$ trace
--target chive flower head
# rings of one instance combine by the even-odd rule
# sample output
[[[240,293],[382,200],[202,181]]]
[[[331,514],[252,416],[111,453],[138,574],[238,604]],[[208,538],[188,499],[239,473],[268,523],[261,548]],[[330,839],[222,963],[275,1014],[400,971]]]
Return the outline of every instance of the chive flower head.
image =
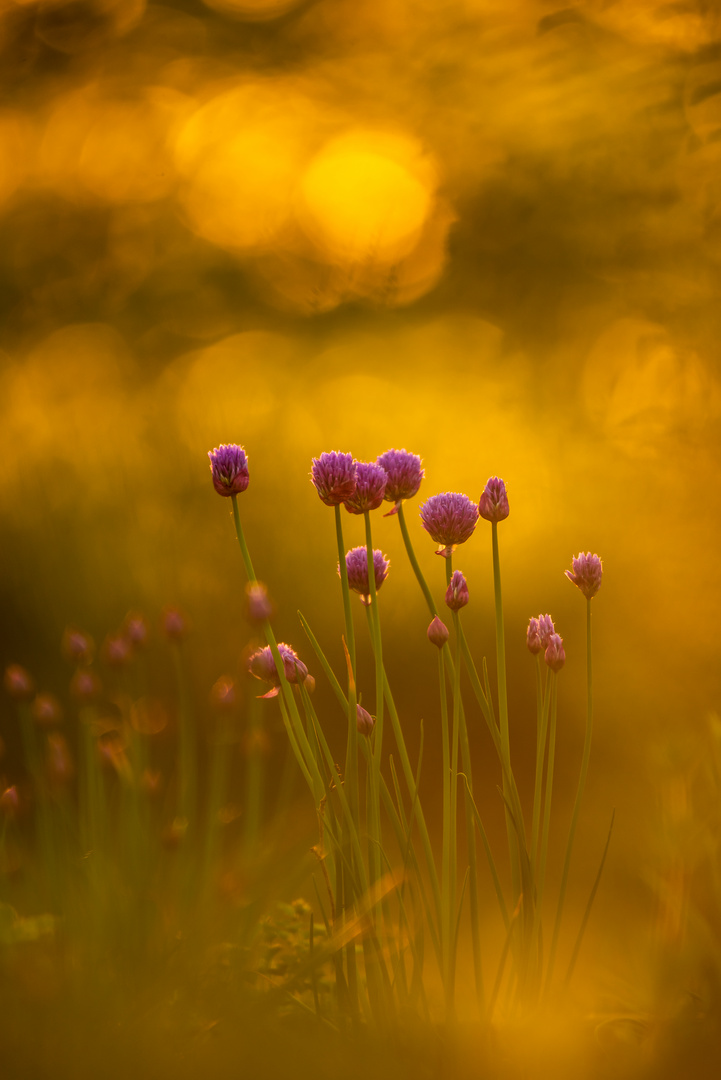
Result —
[[[565,573],[569,580],[578,587],[585,597],[589,600],[593,598],[600,588],[602,580],[602,562],[600,556],[589,553],[581,553],[572,559],[573,571],[566,570]]]
[[[349,588],[358,593],[362,602],[367,605],[371,604],[367,551],[365,545],[348,550],[345,557]],[[373,550],[373,561],[376,593],[387,577],[391,561],[378,549]],[[340,564],[337,565],[338,572],[340,575]]]
[[[63,710],[57,698],[51,693],[44,692],[36,695],[32,705],[32,712],[33,720],[38,724],[42,726],[49,726],[61,722],[63,718]]]
[[[548,646],[551,636],[555,631],[554,623],[549,613],[538,617],[538,630],[541,649],[545,650]]]
[[[458,545],[468,540],[474,531],[478,518],[478,508],[466,494],[447,492],[432,496],[420,507],[420,515],[423,526],[437,544],[441,545],[435,553],[446,558],[450,556]]]
[[[94,652],[94,643],[92,638],[83,631],[73,626],[67,626],[62,634],[61,649],[64,657],[71,662],[78,665],[89,664],[92,660]]]
[[[344,500],[344,504],[348,512],[358,515],[378,508],[384,500],[388,477],[385,469],[373,462],[356,462],[356,486],[353,494]]]
[[[435,616],[428,627],[427,634],[429,641],[441,650],[449,638],[449,632],[447,627],[438,616]]]
[[[322,502],[328,506],[339,505],[354,494],[356,486],[356,474],[357,466],[353,459],[352,454],[334,451],[322,453],[319,459],[312,458],[311,481],[315,487]]]
[[[257,679],[271,684],[272,689],[262,697],[268,698],[276,696],[279,692],[280,686],[280,680],[270,646],[265,646],[254,653],[249,657],[247,665],[250,672]],[[285,678],[290,683],[301,683],[308,677],[307,667],[298,657],[294,649],[285,643],[279,642],[277,648],[283,663]]]
[[[251,621],[257,622],[261,622],[270,617],[273,611],[273,607],[266,587],[262,582],[256,581],[254,582],[249,582],[246,586],[247,608],[248,616]]]
[[[6,669],[4,675],[4,685],[5,689],[10,696],[17,700],[28,700],[32,698],[34,691],[34,685],[31,677],[27,671],[19,664],[11,664]]]
[[[479,514],[485,519],[491,522],[498,522],[508,517],[509,513],[509,504],[505,484],[503,480],[497,477],[490,477],[479,500]]]
[[[461,571],[455,570],[452,575],[450,582],[445,595],[445,601],[447,606],[453,611],[458,611],[468,603],[469,595],[467,583],[465,578]]]
[[[148,621],[142,613],[138,612],[129,612],[126,616],[123,623],[122,632],[126,639],[130,642],[134,649],[143,649],[147,643],[149,632],[149,626]]]
[[[530,652],[535,655],[541,652],[542,648],[539,625],[539,619],[535,617],[530,618],[527,630],[527,646]]]
[[[212,477],[213,486],[219,495],[227,497],[241,493],[247,489],[249,481],[248,459],[243,447],[236,444],[222,444],[208,453]]]
[[[369,737],[375,725],[375,718],[364,708],[359,703],[356,707],[357,721],[357,729],[358,733]]]
[[[566,657],[563,645],[563,640],[556,632],[550,635],[549,642],[545,651],[545,662],[555,673],[559,672],[564,665]]]
[[[424,475],[420,457],[404,449],[400,450],[391,449],[380,455],[377,459],[377,464],[384,469],[387,475],[387,480],[384,499],[395,504],[386,517],[397,513],[403,500],[412,498],[418,491]]]

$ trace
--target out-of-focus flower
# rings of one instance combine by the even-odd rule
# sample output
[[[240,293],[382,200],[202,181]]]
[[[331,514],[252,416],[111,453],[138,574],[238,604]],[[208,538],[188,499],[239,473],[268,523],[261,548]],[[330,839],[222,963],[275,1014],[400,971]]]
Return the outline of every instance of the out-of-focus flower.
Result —
[[[464,494],[447,492],[432,496],[420,507],[420,515],[423,526],[437,544],[441,545],[435,554],[448,558],[458,545],[468,540],[474,531],[478,518],[478,507]]]
[[[375,725],[375,718],[369,714],[369,712],[359,704],[356,706],[357,722],[357,730],[361,735],[370,736]]]
[[[334,451],[321,454],[320,458],[312,458],[311,481],[314,485],[321,500],[325,505],[332,506],[339,505],[354,494],[356,483],[356,464],[353,459],[352,454]]]
[[[551,636],[555,631],[554,623],[549,613],[538,617],[538,627],[539,639],[541,647],[544,651],[547,647]]]
[[[566,570],[565,573],[569,580],[578,587],[585,597],[589,600],[593,598],[600,588],[602,581],[602,560],[598,555],[589,553],[581,553],[572,559],[573,571]]]
[[[314,677],[309,673],[304,680],[304,686],[309,694],[313,694],[315,690],[316,685],[316,681]]]
[[[94,653],[94,643],[92,638],[81,630],[73,626],[67,626],[62,634],[61,649],[65,658],[71,662],[78,665],[91,663]]]
[[[163,632],[168,639],[172,641],[180,641],[187,635],[189,628],[189,622],[186,616],[175,606],[168,606],[164,608],[161,617],[161,627]]]
[[[101,692],[102,686],[99,678],[93,669],[89,668],[78,668],[73,676],[70,685],[70,694],[76,700],[82,703],[89,703],[97,699]]]
[[[468,603],[469,597],[467,582],[462,572],[456,569],[453,574],[445,595],[445,601],[448,607],[453,611],[458,611]]]
[[[1,791],[0,796],[0,812],[9,818],[15,817],[19,808],[19,798],[16,786],[12,785]]]
[[[131,661],[132,657],[132,645],[128,638],[121,634],[107,635],[103,644],[102,653],[102,657],[107,664],[112,667],[119,668],[123,667]]]
[[[542,650],[542,645],[540,635],[539,622],[539,618],[531,617],[527,630],[527,647],[532,654],[539,654]]]
[[[46,750],[46,770],[49,781],[53,784],[60,785],[70,782],[74,775],[74,765],[67,741],[61,733],[55,732],[50,732],[47,737]]]
[[[243,447],[236,444],[222,444],[208,453],[214,488],[219,495],[227,497],[239,494],[247,489],[249,481],[248,459]]]
[[[141,649],[145,647],[149,634],[149,626],[148,621],[142,613],[138,612],[129,612],[126,616],[123,623],[122,632],[123,636],[128,640],[135,649]]]
[[[63,715],[63,711],[59,701],[53,694],[44,692],[36,695],[32,705],[32,716],[36,723],[42,726],[48,726],[56,724],[62,721]]]
[[[209,696],[211,705],[220,712],[229,711],[234,708],[237,700],[236,685],[231,676],[223,675],[214,683]]]
[[[429,625],[427,635],[430,642],[441,650],[449,638],[449,632],[446,626],[438,616],[435,616]]]
[[[393,507],[386,516],[396,514],[403,500],[412,498],[418,491],[424,475],[420,457],[403,449],[399,450],[391,449],[380,455],[377,459],[377,464],[384,469],[387,475],[387,481],[384,496],[384,500],[395,503]]]
[[[28,700],[32,698],[34,691],[34,685],[31,677],[27,671],[19,664],[11,664],[6,669],[4,675],[4,685],[5,689],[10,696],[17,700]]]
[[[545,663],[555,672],[559,672],[564,665],[566,657],[563,645],[563,639],[556,633],[552,633],[548,645],[545,651]]]
[[[349,588],[358,593],[362,602],[368,606],[371,602],[368,570],[367,549],[364,545],[348,550],[345,557]],[[373,550],[373,562],[376,593],[380,588],[388,574],[390,562],[378,548]],[[340,563],[337,568],[340,575]]]
[[[248,669],[252,675],[261,681],[272,683],[272,689],[262,697],[267,698],[274,697],[279,693],[280,681],[270,646],[265,646],[252,654],[248,660]],[[294,649],[285,643],[278,642],[278,650],[283,661],[285,677],[289,683],[302,683],[308,676],[307,667],[298,657]]]
[[[356,462],[356,486],[353,494],[343,501],[347,511],[357,515],[378,508],[383,501],[387,482],[387,475],[385,471],[380,465],[370,462],[366,463]]]
[[[480,516],[491,522],[498,522],[508,517],[509,513],[508,498],[504,481],[497,477],[490,477],[480,498],[479,505]]]
[[[262,582],[256,581],[246,583],[247,610],[250,620],[257,622],[262,622],[273,614],[273,606],[270,600],[266,586]]]

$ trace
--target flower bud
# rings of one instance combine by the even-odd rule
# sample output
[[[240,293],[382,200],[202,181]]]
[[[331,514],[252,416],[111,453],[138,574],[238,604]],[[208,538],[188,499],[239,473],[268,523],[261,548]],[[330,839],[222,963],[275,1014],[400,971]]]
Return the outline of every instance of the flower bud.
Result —
[[[229,497],[243,492],[248,488],[249,478],[248,459],[243,447],[236,444],[225,444],[213,449],[208,454],[212,476],[213,485],[217,493],[222,496]]]
[[[469,597],[468,587],[465,577],[460,571],[456,570],[453,574],[445,595],[445,601],[447,606],[453,611],[458,611],[468,603]]]
[[[62,721],[63,715],[63,710],[57,698],[52,693],[38,693],[35,698],[32,705],[32,716],[36,723],[42,726],[48,726],[56,724]]]
[[[566,570],[565,574],[580,590],[588,600],[592,599],[600,588],[602,580],[602,562],[599,555],[589,553],[581,553],[572,559],[573,571]]]
[[[108,666],[116,668],[121,668],[127,665],[130,661],[132,657],[132,645],[128,638],[121,634],[107,635],[103,644],[102,651],[102,658]]]
[[[16,786],[13,785],[6,788],[0,792],[0,812],[9,818],[14,818],[19,808],[19,798]]]
[[[359,704],[356,706],[357,724],[358,733],[369,737],[375,725],[375,718],[369,714],[369,712]]]
[[[78,668],[73,677],[70,684],[70,692],[71,696],[81,703],[89,703],[97,699],[101,691],[102,687],[100,680],[95,672],[89,668]]]
[[[549,642],[545,652],[545,663],[556,673],[560,671],[565,663],[565,652],[563,646],[563,639],[556,633],[551,634]]]
[[[5,689],[9,695],[17,700],[27,700],[31,699],[34,692],[34,687],[33,682],[28,672],[21,666],[17,664],[11,664],[6,668],[4,676],[4,685]]]
[[[544,651],[548,646],[551,636],[555,631],[554,623],[549,613],[538,617],[539,637],[541,647]]]
[[[146,646],[149,633],[149,626],[148,621],[142,613],[138,612],[129,612],[124,619],[122,629],[122,634],[131,644],[136,650],[140,650]]]
[[[189,622],[187,618],[177,607],[171,606],[166,606],[161,616],[161,627],[164,634],[169,640],[178,642],[184,638],[187,634],[189,629]]]
[[[46,752],[46,769],[49,781],[54,785],[60,786],[71,781],[74,775],[74,767],[67,741],[61,733],[52,732],[47,735]]]
[[[89,664],[92,660],[94,652],[94,643],[92,638],[83,631],[73,626],[67,626],[64,631],[61,642],[61,650],[65,658],[76,665]]]
[[[428,627],[427,634],[429,641],[441,650],[449,637],[449,632],[445,624],[436,615]]]
[[[315,677],[309,674],[304,681],[305,688],[309,694],[313,694],[315,690],[316,682]]]
[[[479,505],[479,515],[490,522],[498,522],[508,517],[509,513],[509,504],[504,481],[497,477],[491,477],[488,481],[480,498]]]
[[[266,619],[270,618],[273,612],[273,606],[270,600],[266,586],[261,582],[250,582],[246,585],[247,609],[249,619],[256,622],[262,622]]]
[[[542,651],[542,646],[540,637],[539,622],[538,618],[532,617],[529,621],[527,632],[527,646],[530,652],[535,655]]]

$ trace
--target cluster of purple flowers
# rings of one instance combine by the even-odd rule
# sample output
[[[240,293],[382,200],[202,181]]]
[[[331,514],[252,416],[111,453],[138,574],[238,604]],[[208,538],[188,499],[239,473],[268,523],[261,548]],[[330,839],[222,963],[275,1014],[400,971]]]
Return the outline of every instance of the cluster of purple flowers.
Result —
[[[532,654],[537,654],[544,652],[545,663],[555,672],[560,671],[565,662],[565,652],[563,646],[563,639],[556,633],[553,621],[549,614],[530,618],[527,630],[527,645]]]
[[[494,524],[509,516],[509,504],[504,481],[496,476],[488,480],[477,505],[465,494],[448,492],[430,497],[420,508],[421,523],[435,542],[440,545],[436,553],[446,558],[453,554],[456,547],[470,539],[480,516]]]
[[[405,450],[391,449],[380,455],[375,462],[358,462],[348,453],[333,451],[324,453],[312,461],[311,480],[323,502],[330,506],[343,504],[350,513],[361,514],[378,508],[384,500],[394,504],[391,514],[396,513],[403,500],[411,498],[417,493],[424,475],[420,457]]]

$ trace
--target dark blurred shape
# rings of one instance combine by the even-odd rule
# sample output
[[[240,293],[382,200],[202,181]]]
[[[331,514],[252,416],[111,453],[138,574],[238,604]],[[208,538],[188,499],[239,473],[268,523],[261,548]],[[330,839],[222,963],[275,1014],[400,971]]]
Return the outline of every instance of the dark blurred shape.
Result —
[[[69,689],[71,696],[80,703],[87,704],[97,700],[102,690],[101,680],[93,669],[81,667],[77,669],[72,678]]]
[[[9,695],[17,700],[28,700],[32,698],[34,691],[34,685],[31,677],[27,671],[21,666],[17,664],[11,664],[6,668],[4,676],[4,685],[5,689]]]
[[[87,665],[92,661],[95,650],[94,640],[88,634],[74,626],[67,626],[63,633],[61,644],[61,650],[65,659],[76,665]]]
[[[64,53],[74,54],[100,48],[110,43],[113,38],[125,34],[142,19],[146,8],[145,0],[42,0],[37,5],[37,16],[35,24],[35,31],[38,37],[54,49]]]

